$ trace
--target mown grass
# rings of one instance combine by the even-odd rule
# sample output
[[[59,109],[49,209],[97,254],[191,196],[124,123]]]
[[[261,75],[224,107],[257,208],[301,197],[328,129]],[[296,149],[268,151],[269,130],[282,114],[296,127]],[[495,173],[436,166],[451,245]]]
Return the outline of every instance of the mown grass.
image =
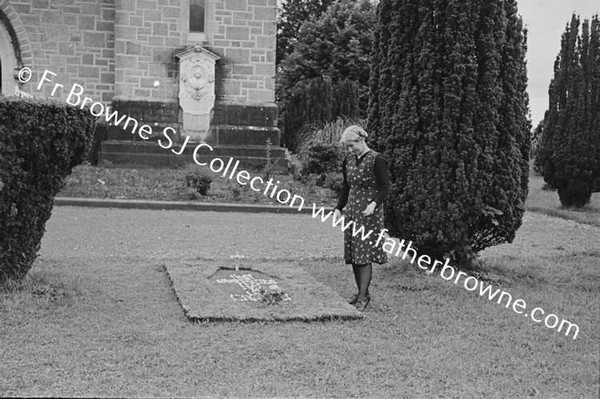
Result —
[[[211,216],[203,213],[133,211],[113,212],[102,210],[61,211],[51,219],[42,255],[25,283],[1,288],[0,300],[0,396],[205,397],[481,397],[596,398],[599,390],[600,252],[597,247],[598,193],[587,211],[561,210],[556,192],[542,191],[540,180],[532,177],[527,207],[590,224],[584,227],[539,215],[532,219],[544,219],[533,228],[523,225],[514,244],[496,247],[481,259],[483,275],[514,297],[526,300],[528,310],[537,307],[577,324],[580,332],[575,340],[465,289],[398,260],[375,269],[371,292],[373,300],[362,321],[337,321],[313,323],[190,323],[184,316],[162,267],[161,257],[190,259],[190,253],[207,251],[225,257],[239,249],[255,260],[264,256],[296,264],[345,298],[354,292],[351,273],[340,257],[315,255],[316,249],[341,244],[340,239],[327,241],[314,231],[315,222],[295,216],[261,216],[261,221]],[[114,186],[126,191],[126,177],[115,175]],[[296,249],[307,256],[290,256],[289,244]],[[148,169],[144,178],[151,182],[154,169]],[[83,173],[92,176],[93,167]]]
[[[218,217],[210,213],[139,211],[61,210],[51,223],[42,254],[23,289],[3,293],[0,300],[0,394],[6,396],[215,397],[544,397],[597,398],[598,384],[600,252],[591,245],[599,233],[590,225],[576,248],[534,251],[556,235],[567,238],[566,225],[545,217],[533,228],[524,225],[527,247],[517,252],[508,245],[482,258],[484,272],[514,297],[525,299],[529,310],[536,306],[579,325],[579,334],[575,340],[440,278],[437,273],[429,276],[414,266],[398,260],[375,269],[372,291],[373,300],[362,321],[337,321],[313,323],[190,323],[184,316],[161,265],[161,257],[189,257],[194,240],[213,255],[226,257],[234,247],[260,261],[262,255],[298,265],[345,298],[354,292],[351,273],[339,257],[319,255],[317,244],[325,245],[319,223],[297,215]],[[273,244],[290,242],[295,235],[302,239],[298,249],[307,256],[285,257]],[[172,234],[183,228],[182,220],[191,224],[178,237]],[[277,220],[288,227],[275,226]],[[328,241],[342,245],[337,238]]]
[[[0,393],[7,396],[59,396],[196,397],[200,396],[257,397],[526,397],[538,393],[542,397],[594,397],[597,392],[597,342],[598,286],[597,257],[554,259],[549,268],[547,259],[523,265],[534,270],[532,282],[542,276],[556,285],[529,284],[511,276],[513,268],[497,258],[489,264],[509,280],[504,289],[579,325],[581,333],[575,341],[432,275],[428,277],[410,267],[394,264],[380,268],[373,284],[374,302],[363,321],[340,321],[316,323],[219,323],[191,324],[184,318],[165,277],[156,266],[126,260],[109,264],[90,261],[87,265],[47,262],[33,274],[37,286],[54,287],[71,278],[73,269],[78,268],[79,282],[70,282],[69,301],[56,301],[25,291],[0,300],[3,336]],[[330,258],[302,263],[304,268],[342,294],[350,284]],[[565,268],[579,275],[565,282]]]

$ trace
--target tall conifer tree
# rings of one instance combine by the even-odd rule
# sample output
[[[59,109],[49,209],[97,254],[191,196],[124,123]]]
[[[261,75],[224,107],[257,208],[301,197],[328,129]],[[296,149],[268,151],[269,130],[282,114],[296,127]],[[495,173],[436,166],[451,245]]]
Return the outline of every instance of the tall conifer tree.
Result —
[[[597,16],[581,24],[579,16],[573,15],[563,34],[561,41],[561,49],[554,66],[554,77],[549,88],[549,103],[539,155],[540,159],[537,163],[541,168],[546,182],[552,187],[556,187],[562,205],[581,207],[589,202],[593,191],[598,190],[600,179],[600,25]]]
[[[529,152],[530,146],[525,61],[526,39],[514,0],[381,0],[378,10],[378,23],[375,30],[370,87],[369,128],[372,134],[371,145],[389,159],[393,182],[386,208],[386,224],[392,235],[414,241],[421,252],[438,258],[449,256],[463,267],[470,265],[475,253],[489,246],[512,241],[521,222],[527,193]]]

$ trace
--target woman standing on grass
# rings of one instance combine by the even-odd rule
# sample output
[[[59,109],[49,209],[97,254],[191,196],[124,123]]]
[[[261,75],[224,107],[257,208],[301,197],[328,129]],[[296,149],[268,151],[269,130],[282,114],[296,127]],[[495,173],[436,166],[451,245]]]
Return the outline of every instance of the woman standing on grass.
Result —
[[[370,149],[366,144],[365,139],[368,135],[364,129],[356,125],[352,125],[344,130],[340,142],[345,146],[349,153],[343,162],[343,185],[338,202],[335,208],[335,217],[339,219],[344,208],[345,225],[351,221],[355,222],[357,231],[364,225],[364,235],[373,232],[365,241],[360,233],[353,237],[353,227],[347,228],[344,232],[344,258],[346,264],[352,264],[353,270],[358,292],[350,301],[359,311],[365,310],[370,301],[369,286],[371,281],[372,271],[372,261],[381,264],[386,263],[388,259],[387,254],[380,246],[375,247],[375,240],[371,237],[384,229],[383,203],[386,198],[390,188],[390,177],[387,162],[381,155]]]

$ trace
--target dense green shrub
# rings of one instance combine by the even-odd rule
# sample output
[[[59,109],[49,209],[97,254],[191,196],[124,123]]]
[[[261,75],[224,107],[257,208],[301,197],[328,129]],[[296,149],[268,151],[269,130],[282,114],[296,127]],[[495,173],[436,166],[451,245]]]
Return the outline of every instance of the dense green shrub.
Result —
[[[317,143],[338,145],[343,132],[349,125],[357,125],[366,128],[366,119],[359,119],[344,117],[339,117],[332,121],[324,123],[317,123],[317,122],[305,124],[298,134],[298,142],[297,153],[301,156],[305,155],[308,147]],[[340,153],[343,151],[343,147],[339,146]]]
[[[195,193],[197,193],[203,196],[207,196],[212,180],[212,178],[205,173],[199,170],[195,170],[186,174],[184,179],[187,188],[191,189]]]
[[[293,51],[278,65],[276,95],[279,111],[279,126],[282,131],[283,144],[296,153],[298,141],[296,136],[304,124],[313,122],[324,123],[333,120],[339,116],[346,116],[356,118],[365,118],[368,104],[369,56],[372,45],[372,35],[375,18],[375,8],[369,0],[342,0],[334,2],[325,12],[318,13],[318,18],[305,20],[301,26],[297,38],[293,43]]]
[[[314,143],[307,148],[306,155],[302,157],[303,165],[302,174],[309,174],[324,175],[330,172],[335,172],[340,170],[342,161],[340,154],[339,145],[323,143]]]
[[[303,0],[299,1],[288,1],[281,3],[277,18],[277,28],[276,63],[277,65],[287,56],[293,52],[294,44],[298,41],[300,34],[300,28],[303,23],[311,19],[318,18],[336,0]]]
[[[284,132],[283,138],[285,146],[289,149],[296,152],[300,143],[304,139],[303,132],[314,129],[314,126],[321,126],[340,117],[354,117],[360,114],[359,101],[359,91],[356,82],[349,82],[345,80],[335,84],[328,78],[317,77],[298,82],[279,103],[281,118],[281,126]]]
[[[347,118],[339,117],[334,121],[328,122],[323,124],[319,123],[307,124],[301,131],[299,135],[298,159],[302,165],[302,175],[315,174],[320,185],[324,183],[326,173],[337,173],[341,172],[341,163],[345,155],[344,148],[339,142],[341,136],[346,127],[353,125],[366,126],[366,120],[358,120]]]
[[[597,15],[590,21],[585,20],[580,29],[580,18],[573,14],[571,21],[567,26],[561,41],[561,49],[554,66],[554,76],[549,88],[549,108],[546,113],[540,148],[536,162],[536,168],[542,171],[545,180],[548,185],[557,189],[560,201],[563,206],[581,207],[589,203],[592,192],[597,191],[600,187],[600,22]]]
[[[437,258],[448,256],[460,267],[470,267],[476,253],[490,246],[512,241],[522,221],[529,177],[530,123],[527,118],[528,110],[525,36],[515,0],[484,0],[441,2],[422,0],[380,0],[378,7],[378,19],[373,45],[369,117],[370,146],[389,159],[392,185],[385,209],[386,225],[391,235],[412,240],[421,252]]]
[[[71,172],[73,167],[83,162],[90,147],[94,129],[94,119],[87,110],[82,110],[63,104],[44,101],[4,98],[0,99],[0,284],[10,279],[21,280],[31,268],[39,249],[46,222],[51,215],[54,197],[64,185],[65,179]]]
[[[341,192],[343,184],[343,176],[341,172],[333,173],[335,172],[330,172],[325,175],[322,184],[323,187],[331,189],[338,196]]]

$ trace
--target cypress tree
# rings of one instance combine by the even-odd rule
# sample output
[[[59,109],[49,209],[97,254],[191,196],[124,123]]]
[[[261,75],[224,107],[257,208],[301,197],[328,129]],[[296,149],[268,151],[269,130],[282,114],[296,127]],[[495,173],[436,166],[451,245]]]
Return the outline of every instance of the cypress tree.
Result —
[[[556,188],[562,205],[567,207],[571,206],[582,207],[589,203],[592,194],[600,178],[600,29],[597,15],[592,19],[591,24],[587,19],[582,25],[579,16],[573,15],[561,38],[561,49],[554,66],[554,77],[549,88],[549,107],[542,137],[539,162],[546,184]]]
[[[372,137],[370,144],[389,159],[392,178],[392,188],[386,207],[386,226],[392,235],[413,241],[421,252],[437,258],[448,256],[464,267],[470,266],[475,253],[489,246],[512,241],[521,222],[527,190],[530,145],[525,62],[525,35],[514,0],[433,0],[381,0],[378,9],[378,22],[375,30],[370,87],[369,127]]]
[[[538,124],[532,133],[531,143],[532,146],[530,156],[534,161],[534,170],[537,174],[542,175],[543,169],[541,153],[541,143],[543,139],[544,131],[544,118]]]
[[[600,21],[597,14],[592,19],[590,31],[590,42],[588,55],[589,77],[589,89],[588,93],[589,99],[587,103],[588,115],[588,126],[587,130],[591,138],[591,144],[595,149],[594,154],[590,162],[593,166],[592,167],[594,177],[593,192],[600,192]]]

